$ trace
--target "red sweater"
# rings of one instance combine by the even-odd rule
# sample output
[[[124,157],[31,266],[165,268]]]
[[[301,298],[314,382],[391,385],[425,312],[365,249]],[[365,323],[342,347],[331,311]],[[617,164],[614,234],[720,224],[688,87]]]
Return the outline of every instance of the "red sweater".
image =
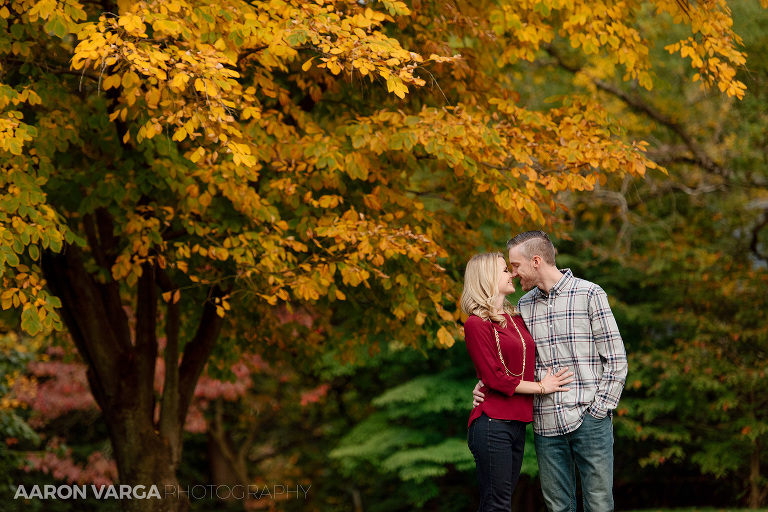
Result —
[[[511,317],[506,313],[507,327],[503,329],[499,324],[482,320],[479,316],[471,315],[464,325],[467,349],[476,369],[477,376],[485,385],[481,390],[485,395],[484,402],[473,409],[469,419],[468,426],[484,412],[489,418],[530,422],[533,418],[533,394],[515,394],[516,389],[521,380],[520,376],[513,376],[506,373],[499,357],[493,329],[497,329],[502,354],[507,367],[511,372],[520,373],[522,368],[523,346],[519,335],[522,334],[525,344],[525,370],[522,380],[534,382],[535,362],[535,347],[533,339],[520,315]],[[519,334],[512,322],[516,324],[520,332]]]

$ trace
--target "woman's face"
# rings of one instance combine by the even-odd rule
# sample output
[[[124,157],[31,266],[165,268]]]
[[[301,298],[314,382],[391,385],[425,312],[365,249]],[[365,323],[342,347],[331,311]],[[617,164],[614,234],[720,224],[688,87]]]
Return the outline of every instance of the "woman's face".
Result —
[[[500,295],[506,296],[515,292],[515,288],[512,275],[509,271],[505,259],[499,256],[498,260],[497,283]]]

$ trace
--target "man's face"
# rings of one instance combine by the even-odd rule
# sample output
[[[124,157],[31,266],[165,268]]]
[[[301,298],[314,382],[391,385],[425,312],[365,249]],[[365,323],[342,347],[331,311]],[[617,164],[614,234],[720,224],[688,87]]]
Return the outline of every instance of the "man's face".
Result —
[[[525,258],[519,251],[519,246],[515,246],[509,250],[509,260],[512,277],[520,277],[520,286],[526,292],[536,287],[539,277],[538,272],[533,266],[532,261]]]

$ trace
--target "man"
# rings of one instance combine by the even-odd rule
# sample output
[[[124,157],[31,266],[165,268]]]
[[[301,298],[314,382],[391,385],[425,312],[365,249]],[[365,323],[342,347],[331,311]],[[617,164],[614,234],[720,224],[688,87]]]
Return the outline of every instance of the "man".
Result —
[[[547,234],[542,231],[529,231],[518,235],[507,243],[512,276],[519,276],[521,287],[528,293],[519,300],[518,308],[536,343],[536,380],[540,380],[548,368],[568,367],[576,375],[569,391],[534,396],[534,436],[543,494],[549,512],[572,512],[577,509],[575,468],[579,468],[585,512],[609,512],[613,510],[613,444],[612,411],[617,407],[627,374],[627,359],[623,343],[605,293],[598,285],[575,277],[569,269],[559,270],[555,263],[555,249]],[[475,389],[476,404],[483,400],[479,382]]]

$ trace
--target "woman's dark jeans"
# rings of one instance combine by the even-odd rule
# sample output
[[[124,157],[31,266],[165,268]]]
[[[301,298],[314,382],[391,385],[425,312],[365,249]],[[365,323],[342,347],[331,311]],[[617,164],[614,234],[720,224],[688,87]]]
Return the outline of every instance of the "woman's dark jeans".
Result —
[[[514,420],[499,420],[490,418],[484,413],[470,425],[468,432],[468,446],[475,459],[480,496],[479,512],[501,511],[509,512],[511,507],[512,494],[518,480],[522,463],[525,441],[526,423]]]

